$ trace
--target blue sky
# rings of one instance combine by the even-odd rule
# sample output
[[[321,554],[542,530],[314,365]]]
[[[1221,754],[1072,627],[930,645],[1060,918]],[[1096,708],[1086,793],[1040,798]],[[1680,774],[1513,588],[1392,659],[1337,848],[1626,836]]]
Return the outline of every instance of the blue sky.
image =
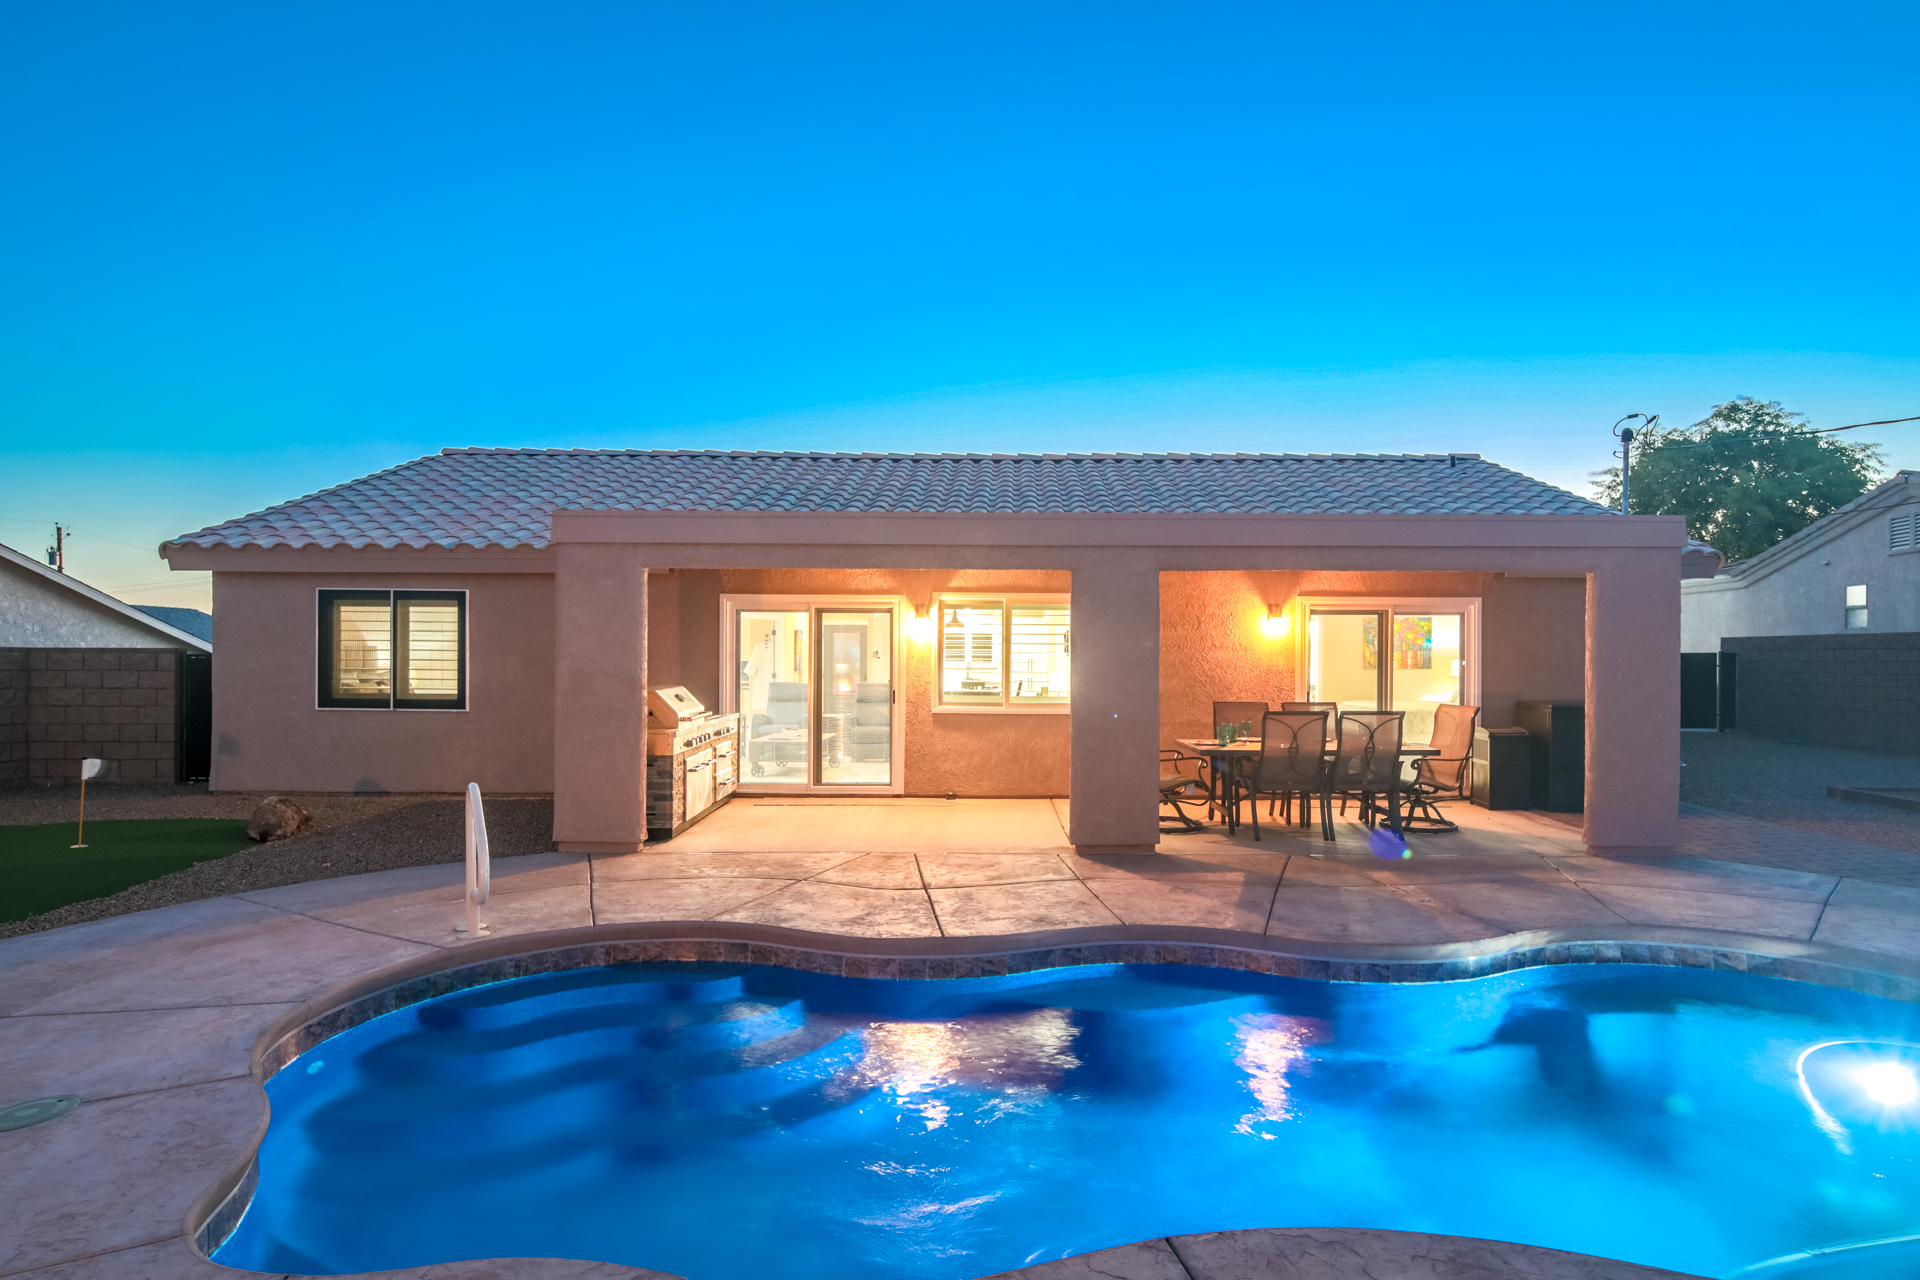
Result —
[[[1609,460],[1608,426],[1631,410],[1689,423],[1735,394],[1780,399],[1824,425],[1920,413],[1913,5],[1138,5],[788,6],[592,4],[107,4],[21,0],[0,15],[0,538],[37,553],[54,518],[76,526],[70,569],[139,603],[205,603],[202,575],[169,575],[150,549],[163,538],[451,445],[1047,451],[1475,451],[1572,488]],[[1920,430],[1874,430],[1893,465],[1920,466]]]

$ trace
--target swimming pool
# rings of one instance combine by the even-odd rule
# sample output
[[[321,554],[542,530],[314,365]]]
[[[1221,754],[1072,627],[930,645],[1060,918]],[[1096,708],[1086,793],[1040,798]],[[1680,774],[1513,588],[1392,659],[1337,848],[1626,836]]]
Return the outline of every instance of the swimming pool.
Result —
[[[1179,965],[1096,965],[969,980],[854,979],[759,966],[653,962],[500,981],[401,1009],[324,1040],[268,1081],[272,1112],[251,1205],[214,1260],[248,1270],[338,1274],[491,1257],[569,1257],[652,1267],[697,1279],[960,1280],[1150,1237],[1247,1227],[1372,1227],[1514,1240],[1718,1277],[1805,1249],[1920,1232],[1920,1007],[1837,990],[1732,972],[1639,965],[1566,965],[1445,983],[1333,983]],[[1867,1248],[1819,1275],[1880,1275],[1894,1255]]]

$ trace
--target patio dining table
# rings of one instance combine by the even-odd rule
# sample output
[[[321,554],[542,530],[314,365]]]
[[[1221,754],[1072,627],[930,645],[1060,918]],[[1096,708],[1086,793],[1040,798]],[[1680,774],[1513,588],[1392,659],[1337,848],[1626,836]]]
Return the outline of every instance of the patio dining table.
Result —
[[[1174,739],[1177,745],[1195,755],[1206,758],[1212,767],[1209,772],[1209,809],[1219,808],[1226,816],[1226,829],[1229,834],[1236,832],[1239,824],[1238,804],[1227,804],[1224,797],[1216,797],[1215,789],[1220,778],[1239,768],[1239,761],[1257,760],[1261,751],[1261,742],[1257,739],[1224,743],[1211,739]],[[1427,745],[1403,744],[1397,752],[1402,761],[1440,755],[1440,749]],[[1336,747],[1330,743],[1324,754],[1330,761],[1336,754]],[[1397,803],[1389,825],[1398,826]]]

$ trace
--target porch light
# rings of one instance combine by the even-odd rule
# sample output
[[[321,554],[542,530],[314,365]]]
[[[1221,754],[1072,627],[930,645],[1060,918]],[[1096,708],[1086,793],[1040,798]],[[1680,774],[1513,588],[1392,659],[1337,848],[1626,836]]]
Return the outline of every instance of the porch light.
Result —
[[[1291,616],[1285,605],[1270,605],[1266,617],[1262,623],[1263,634],[1273,638],[1283,638],[1291,632]]]
[[[910,611],[907,626],[909,637],[916,643],[928,643],[933,637],[935,629],[935,622],[930,606],[914,611]]]

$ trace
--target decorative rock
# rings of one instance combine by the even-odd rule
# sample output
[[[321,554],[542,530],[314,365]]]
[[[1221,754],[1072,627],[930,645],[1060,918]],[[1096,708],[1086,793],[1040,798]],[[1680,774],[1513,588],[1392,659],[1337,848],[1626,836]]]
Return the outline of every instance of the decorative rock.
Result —
[[[270,841],[290,838],[311,826],[314,816],[303,807],[284,797],[274,796],[263,800],[250,817],[247,830],[250,837],[259,841]]]

